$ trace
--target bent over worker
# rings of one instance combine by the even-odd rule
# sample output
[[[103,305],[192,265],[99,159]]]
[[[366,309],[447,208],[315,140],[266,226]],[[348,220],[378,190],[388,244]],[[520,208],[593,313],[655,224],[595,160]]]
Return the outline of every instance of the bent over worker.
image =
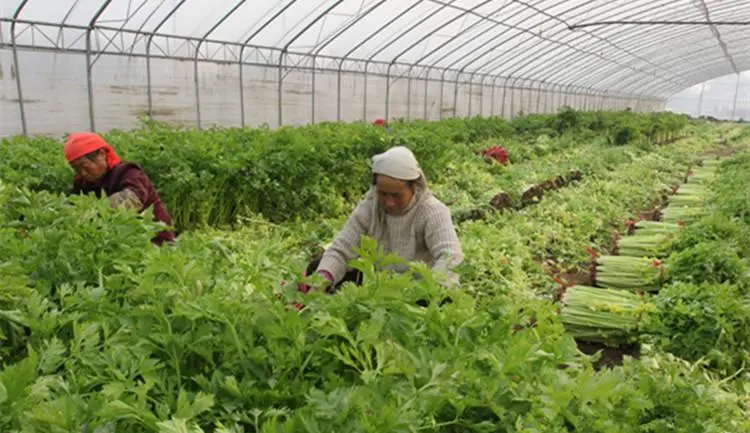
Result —
[[[317,267],[317,272],[334,285],[339,285],[344,280],[361,279],[361,276],[352,276],[346,264],[357,256],[353,249],[360,245],[360,237],[364,235],[374,238],[386,253],[395,253],[408,261],[423,261],[438,274],[446,277],[443,281],[446,286],[458,285],[458,276],[451,270],[463,260],[463,254],[448,207],[433,196],[427,186],[425,177],[414,155],[408,148],[398,146],[373,157],[372,175],[372,187],[350,216],[343,229],[323,255]],[[408,270],[408,265],[391,265],[390,270],[401,272]]]
[[[151,181],[144,171],[134,163],[121,161],[112,147],[98,134],[90,133],[74,133],[69,136],[64,148],[65,157],[76,174],[73,181],[72,194],[86,194],[93,193],[99,198],[104,191],[113,206],[122,206],[142,212],[148,208],[153,207],[154,220],[163,222],[168,225],[172,225],[172,219]],[[174,241],[175,235],[173,231],[166,230],[157,234],[152,240],[154,244],[161,245],[166,241]]]

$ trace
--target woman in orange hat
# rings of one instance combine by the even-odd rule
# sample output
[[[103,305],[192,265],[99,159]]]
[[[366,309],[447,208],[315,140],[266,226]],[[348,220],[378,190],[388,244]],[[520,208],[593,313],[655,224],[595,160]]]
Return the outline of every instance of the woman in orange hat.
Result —
[[[93,193],[99,198],[104,191],[114,207],[122,205],[141,212],[148,208],[153,207],[154,219],[171,226],[172,220],[150,179],[140,167],[134,163],[121,161],[111,146],[99,134],[89,133],[74,133],[69,136],[64,148],[65,157],[76,174],[73,181],[72,194],[86,194]],[[166,241],[174,241],[175,236],[174,232],[166,230],[157,234],[152,242],[159,246]]]

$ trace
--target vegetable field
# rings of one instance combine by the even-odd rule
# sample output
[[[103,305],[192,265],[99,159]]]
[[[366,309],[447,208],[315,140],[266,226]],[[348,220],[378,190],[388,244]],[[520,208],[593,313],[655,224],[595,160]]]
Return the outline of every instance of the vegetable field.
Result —
[[[390,131],[367,124],[321,124],[298,128],[181,130],[150,122],[133,131],[114,131],[104,135],[123,157],[145,167],[173,215],[180,235],[177,245],[155,248],[149,241],[158,228],[149,217],[109,207],[105,200],[64,195],[73,177],[62,156],[60,138],[13,136],[0,147],[0,432],[248,433],[253,432],[548,432],[657,433],[750,432],[750,278],[750,152],[750,133],[736,125],[698,122],[671,114],[580,112],[567,109],[556,114],[520,117],[510,122],[495,118],[450,119],[439,122],[396,122]],[[330,242],[370,183],[369,158],[395,144],[408,145],[420,159],[432,191],[452,209],[466,258],[460,268],[461,288],[449,291],[435,282],[426,266],[415,263],[408,274],[394,275],[377,271],[384,255],[366,238],[354,266],[364,272],[364,285],[348,285],[334,296],[295,290],[308,260]],[[483,150],[501,145],[510,156],[507,165],[482,157]],[[300,312],[289,306],[299,300],[306,305]]]

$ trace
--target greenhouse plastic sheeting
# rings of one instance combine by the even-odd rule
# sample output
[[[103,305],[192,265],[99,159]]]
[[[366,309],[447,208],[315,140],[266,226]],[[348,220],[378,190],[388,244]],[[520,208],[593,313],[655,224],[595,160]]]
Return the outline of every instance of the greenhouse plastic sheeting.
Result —
[[[327,120],[369,119],[373,116],[435,118],[456,115],[490,114],[512,116],[522,112],[551,111],[563,105],[590,108],[660,109],[668,95],[709,79],[749,69],[750,8],[746,1],[560,0],[324,0],[6,0],[1,3],[0,66],[2,89],[2,132],[53,132],[73,127],[95,129],[130,126],[141,114],[187,124],[295,124]]]

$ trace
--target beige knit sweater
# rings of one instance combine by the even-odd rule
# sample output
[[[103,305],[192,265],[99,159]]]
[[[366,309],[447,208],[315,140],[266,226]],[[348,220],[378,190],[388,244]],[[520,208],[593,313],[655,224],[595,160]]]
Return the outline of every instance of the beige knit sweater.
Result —
[[[377,199],[372,189],[358,205],[347,221],[344,228],[324,254],[318,269],[330,272],[336,282],[340,281],[347,269],[347,262],[357,257],[353,249],[360,245],[360,237],[364,235],[375,239],[379,247],[387,253],[394,253],[409,261],[420,261],[431,267],[438,279],[444,281],[446,286],[458,285],[458,277],[451,269],[463,261],[463,253],[452,220],[449,208],[428,192],[424,192],[414,199],[407,211],[400,215],[389,215],[384,213],[377,204]],[[398,272],[409,270],[407,265],[392,265],[388,269]]]

